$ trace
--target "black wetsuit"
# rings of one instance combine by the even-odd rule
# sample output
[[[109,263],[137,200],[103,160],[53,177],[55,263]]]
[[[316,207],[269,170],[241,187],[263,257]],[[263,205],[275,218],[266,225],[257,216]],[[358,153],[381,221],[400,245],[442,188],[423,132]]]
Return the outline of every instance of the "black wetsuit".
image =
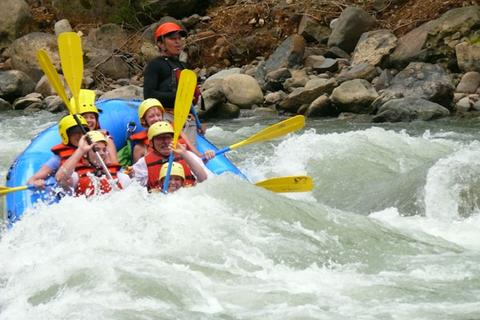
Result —
[[[144,95],[144,99],[151,98],[155,98],[159,100],[165,108],[173,108],[174,106],[177,84],[176,74],[175,73],[176,69],[184,69],[186,68],[185,64],[180,61],[175,57],[156,57],[147,64],[144,74],[144,86],[143,91]]]

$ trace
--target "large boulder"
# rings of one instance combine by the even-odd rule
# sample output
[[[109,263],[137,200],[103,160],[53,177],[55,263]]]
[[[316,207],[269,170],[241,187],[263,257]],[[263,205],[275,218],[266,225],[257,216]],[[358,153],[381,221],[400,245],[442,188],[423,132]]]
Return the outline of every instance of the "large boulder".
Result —
[[[110,99],[136,99],[143,100],[143,90],[141,87],[133,85],[127,85],[129,86],[125,86],[106,92],[98,98],[99,100]]]
[[[426,121],[448,116],[450,113],[448,109],[438,104],[419,98],[402,98],[400,99],[394,99],[389,101],[382,106],[372,120],[374,122],[407,122],[415,120],[422,120]]]
[[[397,39],[395,35],[388,30],[377,30],[362,34],[354,51],[352,57],[352,65],[355,65],[365,63],[376,66],[380,64],[385,57],[389,55],[397,45]]]
[[[397,47],[391,55],[389,59],[392,66],[402,67],[413,61],[431,61],[433,57],[437,60],[443,58],[448,64],[455,60],[455,45],[461,42],[461,38],[467,38],[475,36],[480,29],[480,6],[469,6],[450,10],[437,19],[426,23],[414,29],[399,39]]]
[[[341,14],[334,26],[328,41],[328,47],[338,47],[349,53],[353,51],[360,37],[363,33],[371,30],[376,24],[376,20],[362,9],[357,7],[347,7]]]
[[[301,65],[303,62],[304,53],[305,49],[305,40],[301,35],[295,34],[287,38],[273,53],[265,62],[262,69],[264,70],[265,74],[267,74],[272,71],[282,68],[288,68],[293,67],[297,65]]]
[[[228,101],[240,107],[249,109],[255,104],[259,104],[263,103],[263,94],[261,89],[255,78],[244,74],[235,74],[227,77],[223,80],[222,86],[222,90],[226,97]]]
[[[471,44],[468,42],[463,42],[455,45],[455,52],[457,59],[457,63],[461,71],[480,71],[480,45],[476,44]]]
[[[293,112],[297,112],[299,108],[303,105],[309,105],[316,99],[320,96],[324,94],[330,94],[335,86],[337,82],[333,79],[327,79],[315,78],[310,80],[309,80],[303,88],[297,88],[292,91],[284,100],[280,102],[279,107],[280,108],[286,111]]]
[[[26,28],[31,18],[30,10],[28,4],[23,0],[2,0],[1,8],[0,13],[0,49],[4,48],[11,44],[14,40],[18,38]]]
[[[35,84],[24,72],[16,70],[9,70],[7,71],[0,71],[0,98],[12,102],[16,99],[24,96],[33,92],[35,87]]]
[[[298,33],[303,36],[306,40],[311,41],[316,41],[321,43],[328,39],[331,31],[328,27],[321,24],[318,21],[307,15],[303,15],[298,27]]]
[[[13,69],[19,70],[24,72],[35,81],[37,81],[44,75],[39,66],[36,57],[36,52],[40,49],[45,50],[50,57],[57,70],[60,70],[60,61],[58,53],[57,40],[55,36],[51,34],[36,32],[30,33],[14,41],[10,47],[7,54],[11,59],[11,64]]]
[[[411,97],[422,98],[439,104],[449,108],[451,105],[455,88],[452,81],[451,76],[447,73],[443,67],[437,64],[431,64],[419,62],[411,62],[405,69],[400,72],[391,80],[391,85],[383,91],[389,96],[404,97]]]
[[[346,81],[332,91],[331,100],[338,108],[341,112],[366,113],[371,113],[373,110],[372,103],[378,96],[378,94],[371,84],[367,81],[362,79],[356,79],[354,80]]]

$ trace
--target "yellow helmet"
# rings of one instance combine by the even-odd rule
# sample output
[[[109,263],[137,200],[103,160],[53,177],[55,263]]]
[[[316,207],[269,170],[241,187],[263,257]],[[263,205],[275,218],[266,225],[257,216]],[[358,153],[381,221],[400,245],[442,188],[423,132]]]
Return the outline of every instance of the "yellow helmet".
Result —
[[[148,110],[153,107],[156,107],[160,109],[162,113],[166,113],[165,112],[164,108],[160,101],[154,98],[148,98],[141,103],[138,109],[138,118],[141,120],[147,111]]]
[[[185,175],[183,165],[177,162],[172,162],[171,176],[179,176],[184,179],[185,179]],[[166,175],[168,167],[168,163],[164,163],[166,164],[163,164],[160,171],[159,180],[163,179]]]
[[[152,140],[153,137],[163,134],[168,133],[174,134],[174,131],[172,125],[168,122],[164,121],[160,121],[151,125],[148,130],[148,140]]]
[[[78,113],[83,114],[89,112],[95,113],[98,117],[99,111],[95,105],[95,101],[96,97],[95,91],[86,89],[81,89],[79,95],[79,103],[80,107],[79,108]],[[76,104],[74,99],[73,96],[70,100],[70,104],[74,111],[78,111],[76,109]]]
[[[67,132],[67,130],[73,127],[77,126],[77,122],[76,122],[74,117],[71,114],[64,117],[59,121],[58,126],[59,133],[61,137],[63,145],[68,145],[69,143],[69,138]],[[78,114],[77,115],[78,119],[80,122],[80,124],[86,127],[88,132],[88,126],[87,122],[84,117]]]
[[[89,136],[92,143],[100,142],[104,142],[108,145],[108,141],[106,135],[100,131],[94,130],[95,131],[90,131],[86,134]]]

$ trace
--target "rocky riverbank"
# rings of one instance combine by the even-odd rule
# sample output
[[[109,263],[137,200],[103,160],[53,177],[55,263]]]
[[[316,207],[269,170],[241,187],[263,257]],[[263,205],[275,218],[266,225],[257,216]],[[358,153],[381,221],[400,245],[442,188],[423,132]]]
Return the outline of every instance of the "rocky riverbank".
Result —
[[[298,12],[296,1],[265,1],[260,4],[249,1],[224,1],[222,6],[206,2],[176,1],[186,12],[179,12],[167,6],[175,1],[163,1],[165,6],[151,11],[151,16],[174,12],[189,31],[184,59],[194,66],[201,80],[205,107],[201,114],[207,118],[233,118],[239,116],[241,109],[250,109],[249,113],[272,116],[280,113],[303,114],[309,117],[332,117],[353,118],[359,115],[374,122],[428,120],[451,116],[477,117],[480,113],[480,6],[470,5],[469,1],[445,1],[444,13],[429,21],[415,21],[419,26],[408,29],[403,21],[379,20],[385,12],[400,13],[415,7],[418,1],[376,1],[356,7],[350,3],[326,1],[323,19],[318,19],[322,11],[307,1],[305,5],[316,14]],[[0,110],[21,109],[32,112],[41,109],[57,112],[64,110],[61,100],[55,94],[37,64],[35,54],[38,49],[45,48],[60,71],[56,35],[67,30],[82,33],[85,68],[83,87],[95,89],[100,99],[115,98],[142,99],[142,71],[146,62],[157,54],[152,34],[159,21],[134,28],[118,23],[97,23],[93,26],[79,22],[80,17],[89,21],[88,10],[81,11],[76,1],[70,1],[70,7],[58,0],[56,12],[49,1],[6,0],[0,17],[0,48],[2,55],[0,70]],[[97,1],[98,8],[107,17],[121,17],[121,13],[108,13],[108,1]],[[233,40],[231,30],[237,26],[238,36]],[[136,11],[137,23],[141,25],[140,14]],[[61,12],[70,19],[60,19]],[[224,16],[231,18],[228,26]],[[237,12],[237,20],[230,15]]]

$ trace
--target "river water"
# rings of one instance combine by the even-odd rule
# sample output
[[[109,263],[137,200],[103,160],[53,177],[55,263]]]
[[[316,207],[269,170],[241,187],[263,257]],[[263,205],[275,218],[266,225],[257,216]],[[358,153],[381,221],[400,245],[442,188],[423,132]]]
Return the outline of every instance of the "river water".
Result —
[[[172,195],[149,194],[134,184],[126,190],[91,200],[67,198],[58,204],[29,211],[13,229],[3,232],[0,239],[0,319],[369,319],[480,319],[480,142],[477,121],[442,120],[434,122],[376,125],[335,120],[309,120],[306,129],[278,140],[244,147],[230,153],[231,159],[254,181],[277,176],[307,174],[313,177],[316,186],[312,193],[282,195],[269,192],[229,175],[215,177],[191,189],[184,189]],[[54,123],[59,117],[48,113],[21,116],[11,113],[1,113],[0,175],[3,182],[9,165],[17,154],[26,147],[34,134]],[[244,119],[216,122],[206,136],[221,148],[242,140],[277,120]]]

